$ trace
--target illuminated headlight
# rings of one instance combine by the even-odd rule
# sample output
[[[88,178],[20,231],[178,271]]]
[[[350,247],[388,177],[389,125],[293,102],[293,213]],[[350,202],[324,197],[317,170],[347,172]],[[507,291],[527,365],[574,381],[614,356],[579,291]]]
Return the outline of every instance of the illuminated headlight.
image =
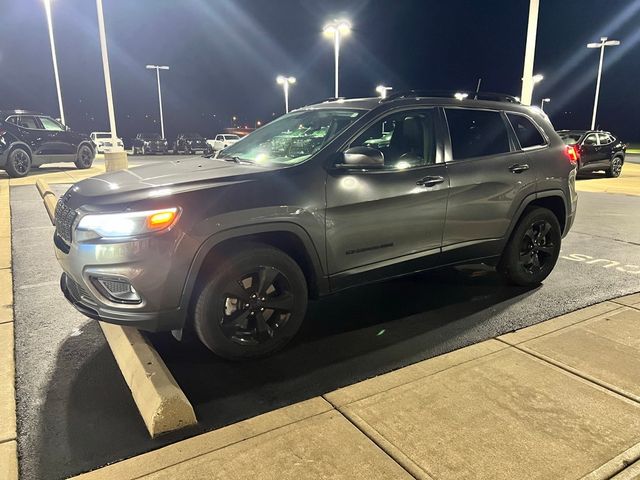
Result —
[[[89,214],[82,217],[77,226],[77,230],[93,232],[103,238],[111,238],[126,237],[140,235],[162,231],[170,228],[176,223],[181,211],[177,208],[169,208],[160,210],[133,212],[128,212],[112,214]]]
[[[149,146],[150,144],[150,142],[149,141],[145,141],[143,142],[144,146]]]

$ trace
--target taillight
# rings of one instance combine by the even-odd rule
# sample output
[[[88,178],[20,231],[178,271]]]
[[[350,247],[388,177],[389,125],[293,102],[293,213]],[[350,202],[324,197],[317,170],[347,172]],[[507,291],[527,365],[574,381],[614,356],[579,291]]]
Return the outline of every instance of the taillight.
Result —
[[[570,160],[571,163],[577,163],[580,157],[579,151],[576,145],[567,145],[565,149],[565,153],[566,157]]]

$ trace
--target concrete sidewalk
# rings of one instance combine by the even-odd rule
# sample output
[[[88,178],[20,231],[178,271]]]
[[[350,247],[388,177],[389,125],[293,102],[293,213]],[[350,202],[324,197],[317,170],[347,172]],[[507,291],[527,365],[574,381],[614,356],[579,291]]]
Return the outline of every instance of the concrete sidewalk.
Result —
[[[433,358],[366,381],[132,458],[77,477],[83,479],[179,478],[184,479],[234,478],[286,479],[319,478],[370,479],[381,478],[458,479],[623,479],[640,478],[640,293],[589,307],[497,338]]]

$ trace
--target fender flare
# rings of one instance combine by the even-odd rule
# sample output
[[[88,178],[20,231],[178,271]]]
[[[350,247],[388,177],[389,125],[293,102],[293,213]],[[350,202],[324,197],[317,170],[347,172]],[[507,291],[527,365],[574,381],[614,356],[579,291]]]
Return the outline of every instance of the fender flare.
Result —
[[[196,280],[206,257],[215,246],[225,241],[257,234],[283,232],[294,234],[303,244],[311,265],[313,278],[319,295],[329,293],[329,283],[324,271],[323,265],[317,248],[307,231],[302,227],[294,223],[284,222],[275,222],[263,223],[231,228],[217,232],[206,239],[199,247],[191,263],[182,292],[180,307],[186,314],[194,289]]]
[[[505,236],[505,243],[510,238],[525,209],[534,201],[538,199],[552,197],[559,197],[563,200],[565,209],[565,217],[569,211],[566,195],[561,189],[552,189],[530,194],[523,199],[513,216],[506,235]],[[566,230],[567,221],[566,217],[564,220]]]

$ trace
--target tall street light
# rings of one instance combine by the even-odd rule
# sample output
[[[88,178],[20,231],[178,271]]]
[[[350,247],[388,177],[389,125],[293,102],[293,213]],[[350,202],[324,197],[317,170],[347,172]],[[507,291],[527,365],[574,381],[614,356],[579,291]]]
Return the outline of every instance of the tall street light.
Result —
[[[161,91],[160,79],[159,70],[169,70],[170,66],[158,65],[146,65],[146,69],[156,69],[157,82],[158,94],[159,108],[160,114],[161,132],[162,138],[165,139],[163,116],[162,96]]]
[[[51,0],[44,0],[45,9],[47,20],[50,43],[53,66],[58,98],[60,119],[63,124],[66,124],[63,107],[61,90],[58,69],[56,52],[53,32],[51,8]]]
[[[540,107],[543,112],[544,110],[544,104],[549,102],[552,100],[549,98],[544,98],[541,100],[541,104]]]
[[[287,77],[283,76],[284,75],[279,75],[276,80],[278,84],[282,85],[283,87],[285,102],[285,113],[289,113],[289,86],[296,82],[296,78],[291,76]]]
[[[335,98],[339,98],[339,55],[341,38],[346,35],[351,31],[351,24],[348,20],[342,19],[336,19],[326,24],[323,29],[324,36],[333,37],[334,46],[335,68]]]
[[[103,11],[102,0],[96,0],[98,21],[100,43],[104,76],[110,127],[111,138],[113,147],[111,151],[105,153],[105,166],[107,171],[126,169],[128,165],[127,156],[123,149],[119,150],[117,139],[117,135],[112,93],[106,36]]]
[[[533,73],[537,30],[539,7],[540,0],[530,0],[527,32],[522,84],[521,103],[525,105],[531,105],[534,84]]]
[[[591,126],[591,130],[595,129],[600,86],[601,82],[601,78],[603,66],[604,51],[606,46],[615,46],[620,45],[621,42],[616,40],[610,40],[606,37],[601,37],[600,42],[587,44],[587,48],[595,49],[598,48],[600,49],[600,55],[597,79],[594,103],[592,119]]]
[[[385,99],[387,97],[387,93],[388,91],[393,89],[392,87],[388,87],[383,85],[378,85],[376,88],[376,92],[379,94],[381,99]]]

